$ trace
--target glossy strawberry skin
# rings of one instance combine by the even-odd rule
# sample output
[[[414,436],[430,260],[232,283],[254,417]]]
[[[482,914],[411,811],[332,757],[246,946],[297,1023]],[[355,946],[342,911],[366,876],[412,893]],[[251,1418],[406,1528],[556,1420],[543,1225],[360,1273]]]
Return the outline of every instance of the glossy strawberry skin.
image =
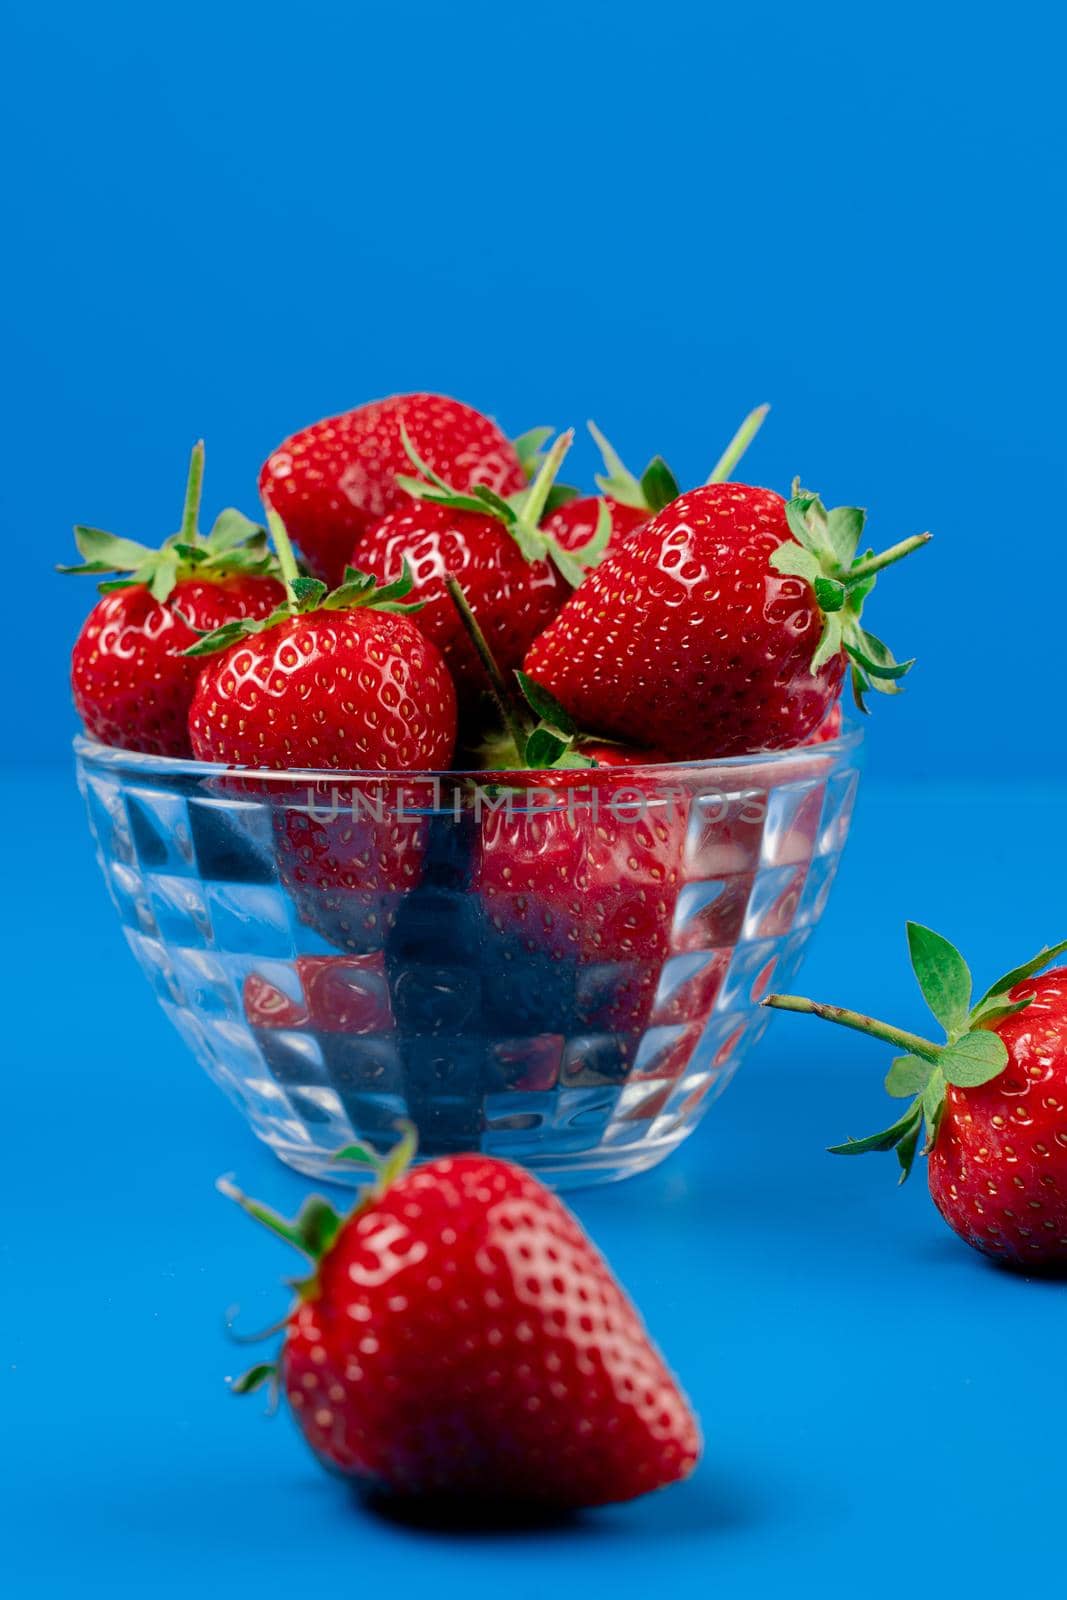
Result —
[[[283,1360],[285,1392],[308,1442],[323,1463],[364,1483],[411,1495],[469,1495],[485,1500],[574,1508],[624,1500],[681,1479],[692,1470],[701,1451],[697,1423],[628,1299],[570,1213],[530,1175],[493,1157],[463,1156],[439,1160],[409,1172],[347,1221],[318,1267],[317,1292],[297,1306],[289,1322]]]
[[[260,633],[244,638],[216,656],[207,656],[189,714],[190,739],[197,758],[208,761],[265,768],[400,771],[446,768],[452,759],[456,730],[455,689],[439,652],[406,616],[361,607],[353,610],[320,610],[298,615]]]
[[[596,497],[580,497],[558,508],[542,521],[543,529],[554,536],[563,549],[570,551],[578,550],[593,538],[597,530],[601,499]],[[611,532],[607,546],[608,550],[616,549],[637,529],[645,526],[652,518],[653,513],[646,508],[633,507],[609,497],[604,497],[611,519]]]
[[[523,488],[526,479],[513,446],[494,422],[466,404],[432,393],[393,396],[326,419],[291,435],[270,454],[259,474],[260,495],[279,513],[314,573],[332,585],[339,583],[357,538],[385,516],[406,506],[409,497],[396,485],[396,474],[411,474],[413,467],[404,447],[401,430],[405,429],[419,457],[459,491],[481,483],[505,496]]]
[[[526,655],[525,670],[554,694],[583,728],[659,748],[676,759],[709,758],[783,749],[802,743],[822,721],[839,692],[847,660],[840,653],[813,675],[810,666],[822,629],[822,618],[810,584],[772,569],[770,557],[790,536],[782,498],[771,491],[734,484],[715,484],[682,495],[595,568]]]
[[[399,578],[406,558],[414,583],[411,598],[423,603],[413,619],[444,654],[464,705],[470,706],[488,686],[486,676],[444,583],[447,572],[455,575],[502,671],[520,666],[527,649],[560,609],[572,590],[549,561],[528,562],[500,519],[408,499],[405,508],[380,522],[359,540],[351,554],[351,563],[385,583]]]
[[[1012,1265],[1045,1270],[1067,1266],[1067,969],[1057,968],[1015,986],[1011,1000],[1032,997],[1030,1006],[995,1024],[994,1030],[1007,1046],[1009,1061],[1003,1073],[977,1088],[949,1088],[936,1142],[927,1162],[931,1197],[950,1227],[975,1248]]]
[[[81,628],[72,653],[72,688],[75,705],[88,732],[104,744],[161,756],[187,758],[193,755],[187,728],[188,712],[204,661],[181,654],[199,635],[234,619],[266,617],[285,597],[281,584],[268,576],[240,575],[213,582],[190,578],[178,582],[165,603],[157,602],[143,584],[117,589],[99,600]]]

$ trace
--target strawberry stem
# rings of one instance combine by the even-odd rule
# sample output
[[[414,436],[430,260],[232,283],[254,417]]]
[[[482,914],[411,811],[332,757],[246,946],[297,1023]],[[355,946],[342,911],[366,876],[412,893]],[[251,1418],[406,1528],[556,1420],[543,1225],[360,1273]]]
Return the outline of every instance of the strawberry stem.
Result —
[[[573,443],[574,430],[570,429],[560,434],[546,454],[531,485],[522,502],[521,516],[524,523],[536,528],[540,522],[550,491],[564,459]]]
[[[481,628],[455,575],[450,572],[445,575],[446,587],[471,642],[489,679],[494,697],[515,751],[517,765],[522,767],[526,741],[523,720],[519,717],[510,687],[503,675]]]
[[[186,486],[181,527],[181,542],[192,545],[198,542],[198,525],[204,464],[204,443],[202,439],[194,445],[191,454]]]
[[[850,581],[874,575],[926,544],[933,536],[927,532],[904,539],[881,553],[856,562],[847,572],[847,576]]]
[[[268,525],[278,558],[280,570],[290,603],[295,604],[296,597],[293,587],[300,575],[292,545],[281,517],[268,505],[266,511]]]
[[[901,1049],[935,1065],[944,1053],[945,1047],[914,1034],[855,1011],[811,1000],[800,996],[781,994],[771,994],[762,1001],[762,1005],[775,1009],[816,1016],[833,1023],[852,1029]]]
[[[733,470],[759,431],[770,409],[769,404],[763,404],[750,412],[743,421],[719,459],[706,481],[708,485],[727,482]]]

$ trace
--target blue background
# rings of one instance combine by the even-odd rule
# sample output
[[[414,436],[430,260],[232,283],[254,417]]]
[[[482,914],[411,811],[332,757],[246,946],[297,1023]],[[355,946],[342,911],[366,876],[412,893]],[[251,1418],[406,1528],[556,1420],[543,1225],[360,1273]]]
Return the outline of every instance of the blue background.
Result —
[[[832,1162],[822,1145],[882,1115],[880,1051],[860,1040],[784,1017],[697,1136],[657,1174],[576,1201],[691,1390],[708,1432],[708,1462],[685,1488],[541,1534],[477,1539],[399,1529],[362,1514],[306,1460],[284,1418],[268,1427],[220,1381],[241,1362],[221,1336],[221,1313],[238,1299],[252,1325],[276,1313],[285,1258],[213,1193],[222,1169],[278,1204],[295,1204],[303,1186],[275,1164],[191,1063],[136,974],[97,878],[67,763],[66,648],[93,596],[89,585],[49,577],[77,519],[147,538],[174,528],[189,444],[207,437],[207,510],[232,501],[253,510],[258,461],[291,428],[385,391],[440,387],[494,412],[508,429],[597,418],[633,465],[662,448],[683,478],[701,477],[744,410],[766,398],[775,410],[748,463],[753,478],[784,488],[795,471],[835,503],[867,503],[880,543],[929,526],[937,540],[879,589],[871,622],[901,652],[921,657],[906,700],[877,706],[855,836],[803,983],[812,991],[921,1025],[902,950],[905,915],[955,935],[983,980],[1063,933],[1060,555],[1064,505],[1060,56],[1051,7],[874,6],[488,5],[193,4],[6,5],[0,137],[8,154],[0,329],[6,363],[0,510],[9,558],[4,814],[16,915],[4,919],[7,1138],[0,1189],[2,1565],[18,1593],[393,1591],[623,1592],[897,1593],[906,1582],[1037,1587],[1060,1567],[1063,1287],[1019,1281],[982,1264],[944,1231],[917,1181],[898,1194],[887,1162]]]
[[[0,312],[8,372],[0,510],[8,546],[32,557],[57,638],[71,639],[92,597],[88,584],[47,578],[52,561],[71,559],[74,520],[152,538],[177,525],[188,446],[202,434],[208,446],[207,511],[232,501],[254,511],[259,461],[292,428],[387,391],[440,387],[495,413],[508,430],[597,419],[634,466],[661,449],[688,482],[703,476],[744,410],[766,399],[776,408],[746,467],[755,479],[784,489],[796,472],[833,502],[867,504],[878,543],[930,527],[937,543],[882,583],[870,620],[900,655],[920,656],[908,702],[880,706],[875,771],[983,773],[1007,734],[1045,771],[1067,771],[1067,752],[1039,687],[1060,669],[1061,608],[1051,574],[1063,540],[1062,95],[1052,7],[955,5],[652,5],[359,4],[15,4],[5,6],[8,76],[0,106],[9,229]],[[37,610],[7,614],[42,664],[43,693],[24,696],[5,753],[67,759],[66,652],[41,645]],[[574,464],[591,473],[595,454],[584,440]]]

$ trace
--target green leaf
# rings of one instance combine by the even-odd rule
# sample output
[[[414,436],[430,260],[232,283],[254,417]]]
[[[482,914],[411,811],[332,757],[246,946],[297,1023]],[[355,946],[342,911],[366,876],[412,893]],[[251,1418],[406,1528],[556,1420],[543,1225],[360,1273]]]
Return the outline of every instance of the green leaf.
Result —
[[[843,607],[847,597],[847,591],[844,585],[835,579],[817,575],[813,584],[815,595],[820,607],[824,613],[839,612]]]
[[[104,563],[98,570],[117,571],[133,571],[157,554],[146,545],[120,538],[101,530],[77,524],[74,528],[75,543],[85,562]]]
[[[235,1379],[231,1387],[231,1392],[236,1395],[244,1395],[255,1392],[265,1384],[274,1382],[277,1378],[277,1363],[259,1363]]]
[[[935,1144],[945,1104],[945,1077],[938,1067],[932,1074],[923,1091],[921,1102],[923,1116],[926,1126],[926,1137],[924,1143],[924,1153],[928,1154]]]
[[[527,766],[533,768],[551,768],[567,749],[567,741],[545,727],[539,726],[528,736],[524,753],[524,759]]]
[[[893,1098],[908,1099],[922,1093],[935,1069],[932,1064],[914,1055],[908,1054],[895,1058],[885,1080],[885,1088]]]
[[[839,563],[846,568],[854,558],[865,523],[866,513],[863,509],[854,507],[838,507],[830,510],[827,515],[827,533],[830,544]]]
[[[399,429],[403,447],[409,459],[423,477],[433,486],[449,495],[453,495],[456,491],[446,480],[432,469],[419,455],[402,422]],[[397,482],[401,481],[398,475]]]
[[[508,523],[512,522],[516,516],[516,512],[506,499],[497,494],[487,486],[482,484],[473,485],[470,494],[480,502],[482,512],[491,514]]]
[[[903,1184],[911,1174],[919,1141],[921,1126],[921,1118],[916,1118],[913,1123],[903,1135],[896,1145],[896,1154],[901,1170],[899,1183]]]
[[[213,553],[227,552],[258,539],[265,539],[267,530],[235,508],[227,507],[219,513],[206,541],[208,549]]]
[[[843,633],[841,614],[837,612],[832,612],[825,617],[823,630],[811,663],[810,671],[815,674],[827,663],[839,655],[842,648]]]
[[[292,584],[292,590],[293,596],[302,609],[316,609],[328,593],[328,586],[320,580],[308,577],[297,577]]]
[[[594,482],[602,492],[621,504],[640,509],[648,509],[641,483],[628,469],[610,443],[591,420],[587,424],[589,431],[600,451],[606,470],[605,474],[595,476]]]
[[[351,1143],[334,1152],[332,1158],[335,1161],[347,1162],[358,1165],[367,1166],[377,1170],[380,1164],[377,1154],[368,1147],[357,1143]]]
[[[177,583],[179,558],[175,548],[164,548],[158,554],[152,564],[152,568],[148,581],[149,590],[155,600],[161,603],[167,599]]]
[[[1007,1048],[997,1034],[985,1029],[977,1029],[966,1034],[956,1042],[946,1047],[939,1060],[940,1069],[948,1083],[961,1088],[975,1087],[990,1081],[1002,1072],[1008,1061]]]
[[[900,1142],[918,1123],[921,1118],[921,1109],[918,1102],[914,1102],[896,1122],[880,1132],[861,1139],[849,1139],[841,1145],[829,1147],[829,1153],[844,1155],[855,1155],[873,1152],[885,1152],[895,1148]]]
[[[791,541],[784,541],[770,557],[770,564],[775,570],[784,575],[801,577],[814,586],[821,573],[819,561],[810,551]]]
[[[515,676],[525,699],[538,717],[568,736],[575,736],[577,729],[572,717],[550,692],[520,669],[515,669]]]
[[[218,653],[229,648],[243,638],[256,633],[280,618],[276,612],[263,622],[246,619],[226,623],[215,629],[201,635],[194,644],[188,647],[181,653],[185,656],[196,657]],[[181,618],[190,626],[188,618]],[[290,614],[285,610],[284,615]]]
[[[915,658],[897,663],[888,648],[871,633],[854,626],[845,637],[845,647],[850,657],[875,681],[872,686],[878,688],[878,680],[897,680],[904,677],[915,663]]]
[[[555,431],[552,427],[535,427],[518,436],[512,442],[525,476],[530,480],[534,477],[541,462],[543,449]]]
[[[555,511],[581,497],[582,492],[577,486],[561,483],[553,483],[546,496],[543,516],[546,517]]]
[[[295,1222],[295,1228],[301,1249],[313,1260],[319,1260],[333,1242],[342,1224],[342,1219],[330,1204],[322,1196],[312,1195],[303,1202]]]
[[[989,987],[979,1001],[976,1010],[995,998],[1009,995],[1011,990],[1019,983],[1035,975],[1048,965],[1056,956],[1067,950],[1067,939],[1054,945],[1045,947],[1028,961],[1005,974]]]
[[[972,990],[971,974],[960,952],[946,939],[929,928],[909,921],[907,931],[910,960],[924,998],[930,1010],[950,1036],[966,1030]]]
[[[818,497],[813,495],[798,495],[786,502],[786,515],[789,528],[799,543],[819,559],[820,563],[833,554],[829,541],[826,511]]]
[[[655,456],[646,468],[640,480],[640,486],[646,504],[651,511],[658,512],[678,497],[681,491],[676,479],[668,466],[661,456]]]
[[[1019,1001],[999,1003],[996,997],[989,1001],[983,1001],[972,1009],[970,1020],[974,1024],[981,1023],[987,1027],[1028,1008],[1032,1003],[1034,997],[1030,996]]]

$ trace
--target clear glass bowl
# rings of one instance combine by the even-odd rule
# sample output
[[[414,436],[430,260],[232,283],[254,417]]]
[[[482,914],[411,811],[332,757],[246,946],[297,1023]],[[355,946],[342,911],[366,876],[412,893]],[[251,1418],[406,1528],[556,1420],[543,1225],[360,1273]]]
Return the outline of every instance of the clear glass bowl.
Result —
[[[280,1159],[307,1175],[352,1183],[359,1171],[331,1157],[351,1141],[391,1142],[399,1118],[416,1124],[423,1158],[472,1148],[520,1161],[557,1187],[624,1177],[661,1161],[696,1125],[769,1021],[759,997],[791,982],[826,901],[846,837],[858,776],[860,733],[852,729],[836,740],[770,756],[545,775],[262,773],[141,755],[76,740],[77,768],[102,869],[129,943],[164,1009],[201,1063]]]

